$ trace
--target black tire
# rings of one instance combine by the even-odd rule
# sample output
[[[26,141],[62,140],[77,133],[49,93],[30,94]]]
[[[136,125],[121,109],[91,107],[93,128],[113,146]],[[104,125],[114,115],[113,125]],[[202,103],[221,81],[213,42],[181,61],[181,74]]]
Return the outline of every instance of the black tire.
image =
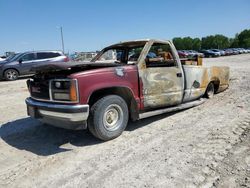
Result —
[[[9,81],[13,81],[18,79],[18,75],[19,75],[18,71],[14,69],[6,69],[8,70],[4,71],[4,76],[5,80]]]
[[[215,91],[214,85],[211,81],[208,85],[205,93],[205,97],[209,99],[213,98]]]
[[[100,139],[105,141],[113,139],[121,135],[127,125],[129,117],[129,113],[127,104],[124,99],[119,96],[115,95],[109,95],[100,99],[93,105],[92,106],[90,110],[90,115],[88,123],[88,128],[91,133],[96,137]]]

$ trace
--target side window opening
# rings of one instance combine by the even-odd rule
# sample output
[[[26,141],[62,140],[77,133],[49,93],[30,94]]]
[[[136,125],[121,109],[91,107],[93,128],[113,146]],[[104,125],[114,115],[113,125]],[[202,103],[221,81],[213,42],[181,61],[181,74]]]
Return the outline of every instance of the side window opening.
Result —
[[[146,63],[147,67],[172,67],[177,66],[177,64],[172,52],[171,48],[169,44],[161,44],[155,43],[157,44],[153,44],[146,57]]]
[[[145,46],[141,46],[139,47],[134,47],[129,49],[128,54],[128,64],[135,64],[137,62],[142,50],[143,50],[143,47]]]
[[[37,59],[44,59],[48,58],[47,55],[47,53],[42,52],[38,52],[37,55]]]
[[[22,61],[30,61],[35,59],[34,53],[29,53],[31,54],[26,54],[23,56],[21,58]]]
[[[50,58],[59,57],[60,55],[61,54],[54,52],[50,52],[52,53],[48,53],[48,58]]]
[[[56,52],[38,52],[37,55],[37,59],[43,59],[54,58],[60,56],[60,54]]]

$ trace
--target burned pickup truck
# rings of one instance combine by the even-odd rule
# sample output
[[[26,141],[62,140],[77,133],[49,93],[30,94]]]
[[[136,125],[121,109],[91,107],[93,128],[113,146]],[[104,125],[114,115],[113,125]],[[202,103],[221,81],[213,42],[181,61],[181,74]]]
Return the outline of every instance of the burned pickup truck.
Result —
[[[204,101],[203,96],[212,98],[214,94],[225,90],[229,85],[229,67],[208,67],[202,66],[200,61],[184,59],[180,59],[174,46],[170,41],[156,40],[137,40],[118,43],[105,48],[90,62],[69,62],[66,64],[34,67],[36,73],[27,83],[30,93],[30,97],[26,99],[28,114],[29,115],[47,124],[69,129],[89,129],[92,134],[98,138],[104,140],[109,140],[117,137],[123,132],[127,125],[129,119],[133,121],[163,113],[176,111],[196,106],[200,104]]]

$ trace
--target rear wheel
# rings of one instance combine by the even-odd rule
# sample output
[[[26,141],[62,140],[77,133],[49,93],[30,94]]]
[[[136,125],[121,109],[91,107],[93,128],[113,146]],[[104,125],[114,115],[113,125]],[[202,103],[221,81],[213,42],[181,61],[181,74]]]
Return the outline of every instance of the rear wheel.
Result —
[[[206,91],[205,96],[210,99],[211,98],[213,98],[215,91],[214,85],[211,81],[207,87]]]
[[[14,69],[9,69],[4,72],[4,77],[6,80],[11,81],[18,79],[18,72]]]
[[[110,140],[115,138],[122,134],[127,125],[128,121],[129,114],[127,105],[123,98],[119,96],[115,95],[109,95],[100,99],[91,107],[88,127],[90,132],[96,137],[102,140]]]

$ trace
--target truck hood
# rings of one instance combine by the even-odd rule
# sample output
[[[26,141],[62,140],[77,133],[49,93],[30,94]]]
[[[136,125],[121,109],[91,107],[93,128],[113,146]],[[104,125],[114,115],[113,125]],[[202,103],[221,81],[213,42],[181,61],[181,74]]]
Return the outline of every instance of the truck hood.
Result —
[[[109,63],[103,62],[63,62],[59,64],[57,63],[54,64],[52,63],[48,65],[42,65],[32,66],[31,71],[33,71],[39,74],[40,73],[61,72],[62,70],[63,72],[67,72],[70,74],[82,71],[100,68],[111,67],[122,66],[125,64],[114,62]]]

